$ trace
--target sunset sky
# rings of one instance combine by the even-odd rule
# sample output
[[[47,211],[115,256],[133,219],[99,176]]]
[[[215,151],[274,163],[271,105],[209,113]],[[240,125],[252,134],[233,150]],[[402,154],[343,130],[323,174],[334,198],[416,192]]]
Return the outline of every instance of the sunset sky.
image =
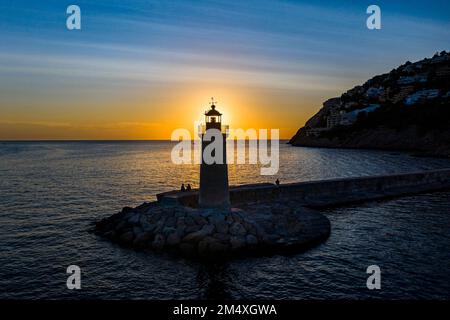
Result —
[[[194,120],[200,120],[213,95],[218,102],[217,108],[224,113],[224,120],[235,128],[280,128],[281,138],[290,138],[303,123],[318,110],[324,100],[336,96],[375,75],[386,72],[408,60],[413,61],[432,56],[437,51],[450,49],[450,3],[446,1],[312,1],[212,1],[76,0],[72,1],[50,0],[33,1],[1,0],[0,5],[0,140],[22,139],[170,139],[171,131],[177,128],[192,129]],[[366,29],[366,7],[377,3],[382,9],[382,30]],[[66,9],[72,3],[81,7],[82,30],[69,31],[66,27]]]

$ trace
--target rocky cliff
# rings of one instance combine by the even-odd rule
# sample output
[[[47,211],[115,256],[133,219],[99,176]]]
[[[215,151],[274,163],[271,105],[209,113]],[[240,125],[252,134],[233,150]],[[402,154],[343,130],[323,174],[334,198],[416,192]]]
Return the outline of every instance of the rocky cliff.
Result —
[[[388,73],[376,76],[366,82],[347,91],[340,96],[325,101],[322,108],[311,118],[304,125],[289,142],[295,146],[327,147],[334,148],[368,148],[415,151],[424,154],[438,156],[450,156],[450,52],[436,53],[432,58],[427,58],[413,63],[409,61]]]

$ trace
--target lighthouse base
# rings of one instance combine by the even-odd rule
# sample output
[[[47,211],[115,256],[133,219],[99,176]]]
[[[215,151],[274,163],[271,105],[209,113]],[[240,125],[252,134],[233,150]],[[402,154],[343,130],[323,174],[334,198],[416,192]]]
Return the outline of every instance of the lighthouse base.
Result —
[[[199,201],[199,207],[203,208],[207,208],[230,209],[230,201],[228,179],[227,164],[210,164],[210,165],[202,163],[200,167],[200,178]]]

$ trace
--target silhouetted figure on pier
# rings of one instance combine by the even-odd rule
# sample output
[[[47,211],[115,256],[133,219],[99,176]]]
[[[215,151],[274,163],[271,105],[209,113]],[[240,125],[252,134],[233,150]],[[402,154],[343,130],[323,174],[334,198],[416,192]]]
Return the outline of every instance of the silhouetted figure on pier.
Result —
[[[181,191],[186,191],[186,189],[184,183],[181,185]]]
[[[280,182],[278,178],[277,178],[275,182],[278,187],[280,184]]]
[[[187,191],[191,191],[191,189],[192,189],[190,184],[188,184],[186,189]]]

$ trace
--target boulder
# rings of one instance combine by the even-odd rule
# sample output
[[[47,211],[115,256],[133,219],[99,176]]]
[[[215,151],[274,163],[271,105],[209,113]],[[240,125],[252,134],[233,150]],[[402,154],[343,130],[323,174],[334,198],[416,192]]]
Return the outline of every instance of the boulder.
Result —
[[[110,218],[105,218],[95,223],[95,226],[96,230],[103,231],[103,232],[111,230],[114,226],[110,221]]]
[[[212,215],[216,214],[215,210],[211,209],[202,209],[198,211],[200,212],[199,213],[202,217],[207,218]]]
[[[145,202],[135,208],[135,210],[142,212],[145,212],[150,206],[151,208],[151,203],[147,202]]]
[[[242,236],[246,234],[247,233],[246,230],[242,224],[237,222],[235,222],[230,226],[229,231],[229,233],[232,235],[238,236]]]
[[[200,256],[204,256],[207,255],[208,251],[208,247],[210,242],[207,238],[203,238],[198,244],[198,248],[197,246],[198,253]]]
[[[186,227],[184,226],[178,226],[176,229],[176,234],[180,237],[184,237],[184,236],[186,233]]]
[[[250,234],[246,236],[246,241],[248,245],[253,246],[258,244],[258,240],[254,235]]]
[[[172,233],[167,236],[167,240],[166,241],[167,245],[171,246],[175,246],[179,244],[181,240],[180,236],[175,232],[176,233]]]
[[[220,220],[222,221],[215,221],[215,227],[217,231],[218,232],[223,234],[227,234],[229,229],[229,225],[228,224],[225,220]]]
[[[213,237],[219,241],[224,242],[228,242],[230,239],[230,235],[221,233],[215,233],[211,236]]]
[[[191,233],[195,232],[201,229],[203,227],[200,225],[190,225],[192,226],[187,226],[184,231],[188,234]]]
[[[280,224],[276,224],[273,230],[273,232],[279,235],[284,237],[285,236],[288,234],[288,231],[285,225]]]
[[[166,221],[167,217],[161,216],[159,220],[155,222],[156,226],[155,229],[161,229],[166,225]]]
[[[155,212],[150,213],[148,217],[149,217],[148,219],[149,223],[154,224],[155,224],[161,221],[162,216],[163,218],[162,212],[158,211],[153,211]]]
[[[127,214],[125,213],[130,213],[134,211],[134,208],[133,208],[126,206],[124,207],[123,208],[121,212]]]
[[[300,222],[295,222],[293,223],[288,225],[288,232],[291,234],[298,234],[302,232],[304,228],[303,229],[303,224]]]
[[[140,220],[141,214],[137,212],[133,213],[127,218],[129,219],[127,219],[130,224],[134,225],[138,225],[140,222]]]
[[[266,233],[265,232],[263,228],[258,224],[255,224],[253,225],[255,229],[255,233],[251,232],[252,234],[256,234],[257,237],[260,238],[264,237]]]
[[[140,225],[144,231],[151,232],[153,232],[156,228],[157,227],[156,225],[151,223],[145,218],[143,218],[141,217],[140,221]]]
[[[153,235],[152,233],[144,231],[135,237],[135,242],[147,242],[152,239]]]
[[[196,252],[196,248],[193,244],[187,243],[181,243],[179,246],[180,252],[185,256],[190,257],[194,256]]]
[[[170,216],[166,219],[165,224],[165,225],[170,226],[176,226],[177,220],[174,216]]]
[[[210,215],[208,218],[209,222],[211,222],[213,224],[217,223],[215,222],[224,221],[225,219],[225,215],[221,213],[215,213],[217,214]]]
[[[257,234],[257,228],[255,223],[249,221],[245,223],[245,226],[249,233],[253,234]]]
[[[225,243],[218,241],[213,241],[209,243],[208,251],[213,254],[218,254],[227,252],[229,250],[229,246]]]
[[[179,217],[177,220],[177,226],[184,226],[182,227],[186,226],[186,224],[185,217]]]
[[[234,250],[240,249],[240,248],[244,247],[246,243],[246,239],[244,237],[240,236],[232,236],[230,239],[231,248]]]
[[[184,221],[187,227],[188,226],[194,226],[196,223],[193,217],[191,216],[186,216],[184,220]]]
[[[132,229],[135,236],[137,236],[141,234],[142,232],[143,234],[143,230],[142,228],[138,226],[134,226]]]
[[[115,226],[114,230],[118,232],[122,231],[123,230],[127,227],[128,224],[127,221],[123,220],[121,221],[119,221]]]
[[[174,233],[176,232],[176,228],[172,226],[165,226],[162,230],[162,234],[166,237],[170,234]]]
[[[133,246],[138,248],[142,248],[147,246],[153,235],[149,232],[143,232],[136,236],[133,242]]]
[[[199,242],[198,247],[198,252],[200,256],[206,256],[209,254],[213,254],[222,253],[227,251],[229,247],[228,248],[227,244],[223,243],[212,237],[208,236]]]
[[[198,231],[188,234],[183,238],[183,242],[197,242],[201,240],[212,233],[214,230],[214,225],[208,224],[206,225],[205,225]]]
[[[111,230],[106,232],[102,235],[105,237],[109,239],[114,239],[116,236],[116,232],[113,230]]]
[[[165,243],[165,239],[163,235],[161,234],[157,234],[154,239],[152,243],[152,247],[156,250],[160,250],[164,247]]]
[[[119,238],[121,242],[128,244],[132,242],[133,241],[135,236],[134,235],[132,231],[127,231],[123,233],[122,233]]]
[[[202,225],[202,226],[207,224],[208,222],[205,218],[199,215],[194,215],[193,218],[194,219],[196,224],[201,225]]]
[[[177,210],[179,209],[175,210],[175,215],[174,213],[175,218],[178,218],[185,217],[186,213],[182,210]]]

